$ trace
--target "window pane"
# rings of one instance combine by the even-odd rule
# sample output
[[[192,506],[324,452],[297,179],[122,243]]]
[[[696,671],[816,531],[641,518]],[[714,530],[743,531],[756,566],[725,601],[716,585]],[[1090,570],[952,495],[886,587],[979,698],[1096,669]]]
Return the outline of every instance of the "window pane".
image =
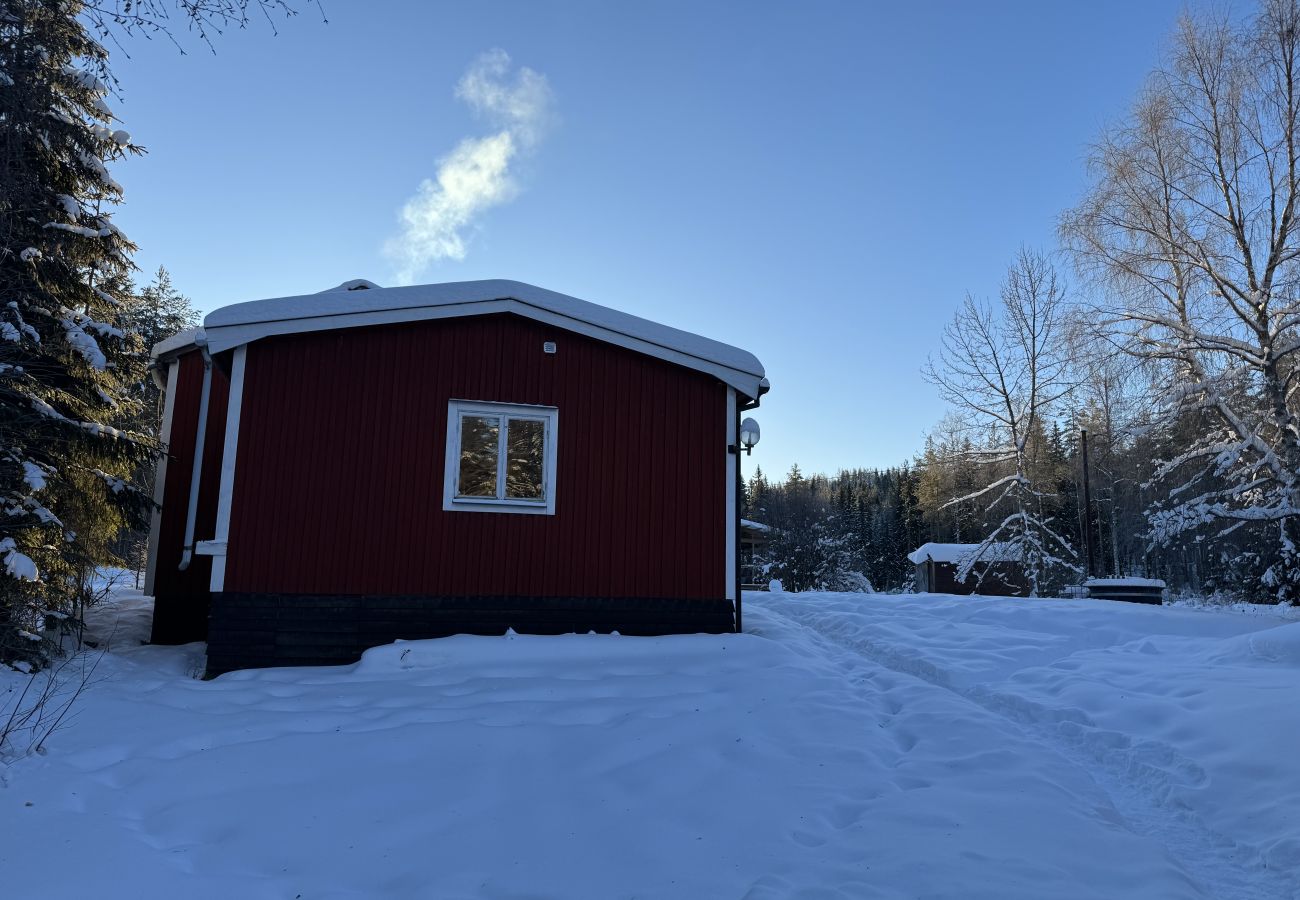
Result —
[[[542,420],[526,419],[509,419],[507,434],[506,497],[518,499],[543,499],[543,469],[545,430],[545,424]]]
[[[497,474],[499,419],[495,417],[471,416],[461,416],[459,477],[458,482],[458,496],[497,498]]]

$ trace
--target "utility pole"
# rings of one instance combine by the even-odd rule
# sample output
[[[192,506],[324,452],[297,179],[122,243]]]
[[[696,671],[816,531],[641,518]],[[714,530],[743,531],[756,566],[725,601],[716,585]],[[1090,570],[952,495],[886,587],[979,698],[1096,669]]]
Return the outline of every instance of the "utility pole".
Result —
[[[1091,516],[1092,506],[1091,501],[1088,452],[1087,429],[1081,429],[1082,478],[1083,490],[1083,539],[1086,569],[1085,580],[1092,577],[1095,571],[1093,546],[1092,541]]]

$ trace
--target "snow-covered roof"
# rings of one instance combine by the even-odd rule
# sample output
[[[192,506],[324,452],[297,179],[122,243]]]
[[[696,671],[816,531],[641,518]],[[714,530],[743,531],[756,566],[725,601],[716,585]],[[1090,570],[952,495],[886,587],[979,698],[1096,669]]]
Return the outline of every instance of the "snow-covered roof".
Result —
[[[1136,587],[1165,588],[1166,584],[1164,580],[1136,577],[1108,577],[1106,578],[1089,578],[1084,583],[1084,587]]]
[[[908,555],[909,562],[919,565],[928,559],[938,563],[947,563],[956,564],[963,561],[980,549],[981,544],[937,543],[931,542],[923,545]],[[1019,549],[1008,543],[996,542],[986,546],[978,558],[978,562],[1018,562],[1022,558]]]
[[[203,322],[209,348],[215,353],[268,336],[309,331],[507,312],[534,319],[715,375],[751,399],[759,397],[768,387],[762,364],[753,354],[729,345],[553,291],[516,281],[488,280],[385,288],[358,278],[320,293],[238,303],[212,311]]]
[[[346,281],[335,287],[318,292],[319,293],[330,293],[340,291],[350,291],[382,288],[376,283],[363,278],[358,278]]]
[[[162,360],[190,347],[195,345],[197,339],[203,336],[203,329],[199,327],[194,327],[182,331],[157,343],[152,350],[152,355],[155,360]]]
[[[771,531],[769,525],[746,519],[741,519],[740,523],[742,528],[756,531],[765,532]]]

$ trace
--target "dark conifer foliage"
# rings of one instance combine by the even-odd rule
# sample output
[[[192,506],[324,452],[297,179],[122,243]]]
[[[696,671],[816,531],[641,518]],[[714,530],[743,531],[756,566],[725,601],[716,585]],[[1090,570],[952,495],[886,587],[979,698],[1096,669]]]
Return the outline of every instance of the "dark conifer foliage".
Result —
[[[862,469],[842,471],[833,477],[821,475],[805,477],[796,464],[783,482],[771,483],[759,468],[748,482],[745,517],[770,526],[773,539],[763,555],[769,577],[780,579],[785,590],[900,590],[910,585],[911,568],[905,557],[926,532],[916,500],[916,472],[910,465],[882,470]]]
[[[139,335],[145,347],[150,348],[166,338],[198,325],[200,317],[191,300],[176,287],[168,270],[160,266],[149,283],[139,290],[126,313],[125,329]],[[134,385],[139,415],[133,426],[135,430],[157,437],[162,417],[162,392],[151,376]]]
[[[150,438],[131,430],[142,405],[137,387],[144,379],[147,359],[144,339],[129,329],[133,302],[130,280],[132,244],[114,223],[112,214],[123,193],[108,171],[108,163],[139,151],[109,108],[107,53],[76,15],[79,5],[58,0],[3,0],[0,4],[0,654],[0,660],[38,664],[52,649],[46,624],[77,618],[94,567],[111,561],[109,548],[123,528],[140,528],[149,507],[148,497],[132,483],[153,448]]]

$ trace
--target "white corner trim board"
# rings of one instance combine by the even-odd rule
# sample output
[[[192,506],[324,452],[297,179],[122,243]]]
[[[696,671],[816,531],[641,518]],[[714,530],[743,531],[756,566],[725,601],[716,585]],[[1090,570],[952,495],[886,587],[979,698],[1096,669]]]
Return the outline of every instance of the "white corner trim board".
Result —
[[[160,431],[161,451],[156,471],[147,555],[147,563],[143,591],[146,596],[153,596],[158,560],[158,549],[161,527],[161,509],[164,498],[168,458],[167,449],[170,443],[179,365],[179,361],[173,359],[167,367],[163,415]]]
[[[736,528],[737,480],[739,461],[738,435],[736,429],[737,407],[737,391],[729,386],[727,396],[727,415],[726,444],[723,449],[726,456],[726,507],[725,511],[726,533],[726,599],[736,601],[736,576],[737,537]]]
[[[233,356],[218,496],[218,504],[214,539],[199,543],[213,548],[210,589],[213,593],[224,590],[224,578],[235,478],[240,420],[246,367],[247,345],[242,345],[235,348]],[[214,552],[218,546],[221,552]]]

